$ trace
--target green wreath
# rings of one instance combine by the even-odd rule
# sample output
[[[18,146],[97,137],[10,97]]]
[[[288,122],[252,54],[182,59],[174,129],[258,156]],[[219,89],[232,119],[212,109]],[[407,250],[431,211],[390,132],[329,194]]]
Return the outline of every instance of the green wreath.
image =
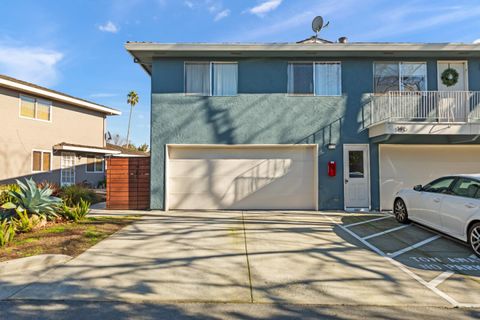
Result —
[[[448,87],[455,85],[458,81],[459,74],[455,69],[448,67],[450,68],[448,68],[442,72],[441,77],[442,83]]]

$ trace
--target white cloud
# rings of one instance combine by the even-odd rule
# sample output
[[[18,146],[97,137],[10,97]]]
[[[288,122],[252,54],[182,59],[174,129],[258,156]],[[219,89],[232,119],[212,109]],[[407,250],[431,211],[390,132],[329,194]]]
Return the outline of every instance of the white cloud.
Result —
[[[194,7],[194,3],[190,1],[184,1],[184,5],[191,9]]]
[[[267,0],[256,6],[249,9],[248,12],[259,16],[263,16],[269,12],[275,10],[282,2],[282,0]]]
[[[103,32],[116,33],[120,30],[119,29],[112,21],[109,21],[104,24],[99,26],[98,29]]]
[[[480,17],[480,7],[476,6],[464,7],[442,7],[425,5],[427,6],[402,6],[393,8],[389,11],[384,12],[383,16],[386,17],[381,22],[383,28],[377,28],[369,32],[364,32],[358,37],[361,38],[371,40],[383,39],[395,36],[418,32],[432,28],[446,27],[450,24],[458,24],[466,20]],[[421,18],[418,17],[421,13]]]
[[[476,39],[474,42],[473,40],[473,44],[480,44],[480,39]]]
[[[228,9],[226,9],[217,13],[214,19],[214,21],[218,21],[229,16],[231,11]]]
[[[0,72],[13,77],[40,85],[49,86],[54,85],[57,81],[59,77],[58,64],[62,60],[64,55],[60,52],[39,47],[17,47],[7,46],[0,44]]]

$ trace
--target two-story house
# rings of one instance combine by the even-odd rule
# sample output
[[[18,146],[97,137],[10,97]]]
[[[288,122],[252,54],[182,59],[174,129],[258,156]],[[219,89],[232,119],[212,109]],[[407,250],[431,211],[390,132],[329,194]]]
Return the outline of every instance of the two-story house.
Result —
[[[119,153],[120,151],[107,148],[105,141],[106,119],[107,115],[121,115],[120,111],[13,78],[0,75],[0,118],[2,122],[0,129],[0,183],[9,183],[17,179],[31,177],[38,182],[47,181],[56,183],[60,185],[67,185],[85,182],[96,187],[98,182],[104,179],[104,156]]]
[[[401,188],[424,184],[444,174],[480,172],[480,45],[468,44],[372,43],[312,43],[218,44],[183,43],[173,44],[129,42],[125,46],[134,59],[151,77],[152,106],[151,127],[151,208],[156,209],[333,209],[357,210],[391,209],[395,193]]]

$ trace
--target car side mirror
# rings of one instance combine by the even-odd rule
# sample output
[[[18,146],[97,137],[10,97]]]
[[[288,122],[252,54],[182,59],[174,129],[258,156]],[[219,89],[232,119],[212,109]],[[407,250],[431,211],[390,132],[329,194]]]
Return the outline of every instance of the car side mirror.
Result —
[[[417,185],[412,188],[416,191],[422,191],[423,189],[422,185]]]

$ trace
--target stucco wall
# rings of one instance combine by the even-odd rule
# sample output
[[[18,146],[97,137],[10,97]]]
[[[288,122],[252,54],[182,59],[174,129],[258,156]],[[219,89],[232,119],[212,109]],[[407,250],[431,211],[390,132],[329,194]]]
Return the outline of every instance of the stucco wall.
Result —
[[[371,204],[374,209],[379,209],[378,160],[378,145],[369,141],[368,132],[362,126],[362,107],[366,101],[366,94],[373,92],[373,62],[382,59],[351,59],[342,61],[342,97],[313,97],[287,96],[287,63],[294,59],[237,59],[239,68],[238,97],[193,97],[184,95],[184,59],[165,59],[154,61],[152,76],[152,101],[151,152],[152,173],[151,188],[152,192],[151,203],[152,209],[164,209],[164,179],[165,143],[222,143],[226,144],[273,143],[319,143],[319,209],[343,209],[343,144],[354,143],[370,143]],[[407,59],[407,61],[427,61],[428,90],[437,90],[436,59]],[[470,90],[480,90],[480,64],[478,60],[469,60]],[[329,161],[337,161],[337,177],[328,177],[326,168]],[[326,148],[327,143],[336,143],[336,150],[330,150]]]
[[[0,183],[16,178],[30,176],[32,175],[32,149],[52,151],[53,145],[63,142],[102,147],[104,146],[104,132],[105,118],[103,114],[53,101],[51,116],[51,122],[40,121],[32,119],[20,118],[19,113],[19,92],[4,88],[0,88],[0,117],[2,121],[0,139]],[[60,156],[54,156],[52,160],[52,172],[48,174],[34,174],[36,180],[46,179],[59,182]],[[77,182],[81,182],[80,178],[85,178],[84,167],[86,158],[76,159],[79,171]],[[92,177],[93,182],[99,180],[99,174],[87,174]]]

